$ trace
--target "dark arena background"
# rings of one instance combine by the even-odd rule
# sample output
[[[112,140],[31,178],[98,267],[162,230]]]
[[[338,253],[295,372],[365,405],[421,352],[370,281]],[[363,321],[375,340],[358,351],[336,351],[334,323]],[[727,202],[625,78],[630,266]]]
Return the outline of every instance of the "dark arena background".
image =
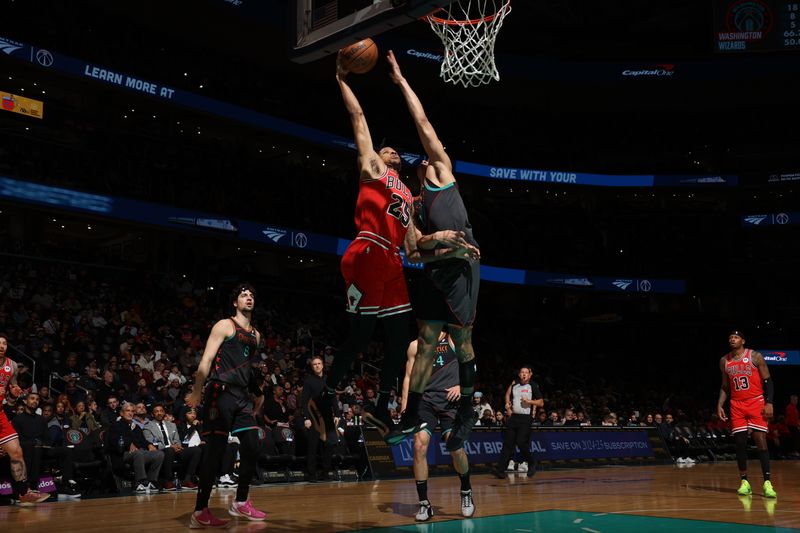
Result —
[[[3,408],[22,446],[29,487],[51,497],[33,506],[21,506],[7,449],[0,453],[0,522],[2,531],[184,531],[190,524],[206,445],[186,434],[184,448],[199,447],[198,464],[176,458],[172,475],[140,490],[133,469],[118,457],[108,437],[119,415],[107,398],[144,406],[134,420],[146,421],[160,404],[181,431],[189,427],[186,402],[211,326],[230,314],[229,293],[245,280],[257,289],[252,322],[263,338],[252,369],[266,400],[256,411],[261,446],[249,497],[266,521],[229,517],[240,467],[237,439],[231,438],[208,507],[234,531],[659,531],[800,531],[800,431],[796,407],[800,376],[800,5],[796,0],[513,0],[493,49],[500,79],[469,88],[440,79],[440,64],[449,54],[423,17],[449,0],[275,0],[75,1],[2,0],[0,10],[0,330],[7,335],[6,360],[16,361],[19,390],[7,383]],[[313,354],[331,366],[350,329],[340,259],[356,232],[353,215],[359,188],[353,132],[335,76],[337,49],[372,36],[381,54],[373,70],[346,78],[361,103],[375,147],[392,146],[403,156],[402,180],[418,195],[417,168],[425,152],[401,92],[391,81],[385,52],[392,49],[450,158],[481,252],[481,290],[473,336],[477,365],[475,405],[482,417],[467,442],[475,513],[464,519],[457,476],[436,430],[427,457],[433,518],[417,523],[412,438],[390,448],[361,414],[376,399],[385,353],[381,326],[338,387],[339,430],[328,434],[333,463],[327,465],[323,446],[310,447],[301,394]],[[774,382],[774,410],[766,436],[775,499],[762,494],[762,462],[753,433],[746,442],[752,496],[736,495],[740,480],[732,425],[717,416],[721,364],[732,330],[743,332],[747,347],[762,352]],[[513,455],[501,480],[491,475],[502,450],[506,391],[522,364],[529,364],[545,401],[530,421],[532,465]],[[412,307],[426,273],[405,261]],[[493,12],[503,1],[471,0]],[[389,402],[398,418],[399,394]],[[408,342],[417,337],[409,321]]]

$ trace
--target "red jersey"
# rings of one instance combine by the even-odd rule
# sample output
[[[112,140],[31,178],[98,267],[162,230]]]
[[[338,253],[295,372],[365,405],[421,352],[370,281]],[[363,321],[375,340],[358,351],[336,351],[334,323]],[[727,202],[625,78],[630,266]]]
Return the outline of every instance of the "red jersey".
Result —
[[[378,180],[361,181],[355,212],[355,223],[359,233],[357,238],[370,240],[383,247],[393,251],[402,246],[411,217],[411,208],[413,199],[410,191],[400,179],[396,171],[388,167]]]
[[[761,375],[758,369],[753,363],[751,349],[747,349],[739,360],[735,359],[732,353],[726,355],[726,361],[725,370],[729,378],[731,401],[742,401],[756,398],[763,397],[764,393]]]
[[[5,391],[8,391],[11,381],[13,374],[13,370],[12,361],[7,357],[5,357],[0,368],[0,387],[3,387],[0,390],[0,405],[3,401],[5,396]]]

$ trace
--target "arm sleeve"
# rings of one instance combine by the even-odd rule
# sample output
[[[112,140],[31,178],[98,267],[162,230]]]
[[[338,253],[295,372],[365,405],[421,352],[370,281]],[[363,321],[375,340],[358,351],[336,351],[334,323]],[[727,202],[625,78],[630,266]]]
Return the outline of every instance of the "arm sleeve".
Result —
[[[763,380],[763,385],[765,401],[767,403],[773,403],[774,393],[774,384],[771,377]]]

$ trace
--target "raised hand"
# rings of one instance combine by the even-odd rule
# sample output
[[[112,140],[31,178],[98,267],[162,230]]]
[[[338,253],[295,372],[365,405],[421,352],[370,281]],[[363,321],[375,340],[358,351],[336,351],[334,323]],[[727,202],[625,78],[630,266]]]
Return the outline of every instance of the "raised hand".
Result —
[[[349,72],[342,66],[341,61],[341,56],[337,54],[336,67],[336,79],[340,81],[344,81],[346,77]]]
[[[395,84],[400,84],[404,79],[398,63],[392,50],[389,50],[386,57],[387,61],[390,66],[390,77]]]

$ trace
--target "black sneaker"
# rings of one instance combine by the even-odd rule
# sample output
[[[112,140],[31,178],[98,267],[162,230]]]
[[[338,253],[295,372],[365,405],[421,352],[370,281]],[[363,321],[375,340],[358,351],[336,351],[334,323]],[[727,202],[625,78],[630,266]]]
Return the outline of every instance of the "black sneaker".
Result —
[[[64,488],[58,492],[58,497],[61,499],[80,499],[82,495],[81,494],[77,484],[73,481],[69,481],[69,482],[65,484]]]
[[[528,465],[528,469],[526,475],[529,479],[535,475],[537,462],[532,460]]]
[[[418,432],[427,427],[427,423],[422,421],[417,417],[414,418],[403,416],[399,425],[395,425],[390,431],[383,436],[385,442],[392,446],[399,444],[409,436]]]
[[[446,449],[451,452],[462,448],[478,419],[477,413],[470,407],[468,411],[461,409],[457,412],[453,425],[452,430],[446,442]]]

